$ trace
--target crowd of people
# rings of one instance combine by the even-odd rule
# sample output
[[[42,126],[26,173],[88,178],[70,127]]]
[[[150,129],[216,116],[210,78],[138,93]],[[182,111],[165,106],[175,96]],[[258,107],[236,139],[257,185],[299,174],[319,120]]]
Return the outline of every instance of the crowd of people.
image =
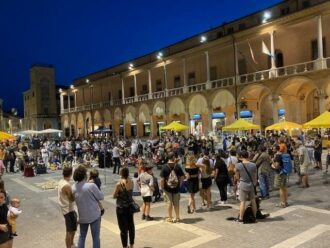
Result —
[[[248,134],[244,137],[232,136],[224,136],[221,143],[215,143],[211,137],[202,138],[191,135],[187,137],[173,133],[165,133],[160,138],[141,141],[119,137],[92,137],[88,139],[66,139],[60,140],[34,137],[29,139],[20,139],[14,142],[5,142],[0,148],[0,174],[9,173],[21,173],[27,177],[53,170],[62,169],[63,178],[58,185],[58,201],[64,217],[67,231],[65,241],[67,247],[74,247],[74,238],[78,223],[78,216],[80,233],[78,243],[79,248],[85,247],[85,239],[90,225],[94,248],[100,247],[100,239],[101,217],[104,213],[103,200],[105,195],[101,190],[101,182],[96,168],[113,167],[113,174],[120,174],[120,179],[113,191],[113,196],[116,200],[116,212],[122,246],[133,248],[135,238],[134,213],[141,212],[141,220],[152,221],[152,202],[163,200],[167,202],[167,211],[164,222],[173,223],[181,222],[180,207],[180,193],[187,193],[189,198],[186,210],[188,214],[194,214],[200,207],[204,211],[211,211],[214,207],[226,204],[229,197],[240,201],[240,208],[236,223],[247,223],[247,213],[251,214],[248,222],[256,222],[258,217],[264,217],[258,208],[261,199],[266,200],[271,197],[270,192],[275,188],[279,189],[280,196],[277,207],[284,208],[289,206],[287,183],[297,173],[296,184],[302,188],[310,187],[308,175],[311,169],[322,170],[327,174],[330,161],[330,147],[327,148],[327,156],[324,169],[322,162],[322,143],[320,134],[310,135],[303,134],[294,138],[282,133],[264,136],[260,134]],[[0,247],[11,247],[13,237],[16,233],[16,225],[11,223],[15,218],[14,214],[7,214],[12,209],[19,208],[19,199],[14,199],[10,202],[4,203],[8,198],[4,187],[0,188]],[[217,201],[212,200],[211,187],[214,182],[220,191]],[[133,196],[142,196],[143,205],[137,208]],[[199,192],[201,207],[197,206],[196,196]],[[159,181],[155,172],[156,168],[160,169]],[[7,238],[2,239],[4,233],[8,233]],[[72,177],[75,182],[72,186],[70,182]],[[75,210],[76,204],[78,215]]]

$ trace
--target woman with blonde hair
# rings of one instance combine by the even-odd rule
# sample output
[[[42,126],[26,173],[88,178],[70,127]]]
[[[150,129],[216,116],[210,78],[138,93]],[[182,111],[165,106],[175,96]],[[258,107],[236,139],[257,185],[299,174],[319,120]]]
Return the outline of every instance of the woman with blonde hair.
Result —
[[[212,170],[210,162],[210,159],[206,156],[204,156],[202,160],[202,164],[199,165],[199,164],[196,166],[200,166],[201,174],[202,190],[201,188],[200,193],[202,200],[202,205],[204,206],[206,205],[207,206],[207,210],[210,210],[212,207],[211,197],[211,193],[212,177],[211,179]],[[206,200],[206,204],[205,202]]]
[[[199,178],[198,180],[199,172],[199,168],[196,163],[196,159],[194,155],[193,154],[189,154],[186,159],[186,164],[185,168],[187,181],[188,185],[187,190],[188,188],[189,198],[188,209],[187,211],[189,214],[194,212],[196,208],[195,199],[195,195],[199,190]]]

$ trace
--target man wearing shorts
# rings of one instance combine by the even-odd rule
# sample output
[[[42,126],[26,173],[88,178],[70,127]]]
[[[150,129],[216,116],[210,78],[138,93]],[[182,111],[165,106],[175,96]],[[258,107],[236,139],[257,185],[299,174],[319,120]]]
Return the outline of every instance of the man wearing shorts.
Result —
[[[150,216],[150,210],[153,192],[154,190],[154,182],[152,174],[152,166],[144,162],[145,171],[140,175],[139,179],[141,186],[141,195],[143,199],[142,212],[142,220],[145,220],[150,221],[154,219]]]
[[[184,173],[181,167],[176,163],[176,159],[174,154],[175,153],[172,152],[168,153],[168,163],[164,165],[160,174],[160,187],[164,192],[168,202],[168,218],[165,220],[168,222],[173,222],[172,211],[174,206],[174,208],[176,216],[175,222],[180,222],[179,204],[180,196],[179,190],[180,188],[180,184],[183,179],[184,175]],[[176,185],[171,185],[170,181],[169,179],[174,177],[176,176],[177,177],[177,181]]]
[[[66,237],[65,239],[66,247],[69,248],[75,247],[73,243],[75,233],[77,229],[77,215],[74,209],[74,197],[71,189],[70,180],[72,176],[72,167],[64,167],[62,173],[63,177],[64,178],[59,181],[58,188],[58,199],[59,205],[64,216],[66,228]]]

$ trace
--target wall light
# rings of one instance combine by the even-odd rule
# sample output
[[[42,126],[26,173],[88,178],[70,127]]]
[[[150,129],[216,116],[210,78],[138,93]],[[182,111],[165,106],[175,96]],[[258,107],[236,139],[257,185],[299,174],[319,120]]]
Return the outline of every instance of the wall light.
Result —
[[[161,52],[160,51],[157,55],[157,59],[161,60],[163,57],[163,53]]]
[[[272,16],[271,12],[269,11],[265,11],[263,15],[263,18],[262,23],[266,23]]]
[[[206,36],[201,36],[200,41],[201,43],[205,43],[207,40]]]

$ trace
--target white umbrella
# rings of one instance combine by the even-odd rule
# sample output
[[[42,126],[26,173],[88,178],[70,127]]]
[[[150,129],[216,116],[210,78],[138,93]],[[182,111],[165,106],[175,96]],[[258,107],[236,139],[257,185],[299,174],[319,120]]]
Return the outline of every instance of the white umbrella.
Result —
[[[62,130],[54,129],[46,129],[41,131],[38,133],[43,134],[58,133],[62,133],[63,131]]]
[[[17,134],[25,135],[29,135],[38,134],[40,133],[40,131],[34,130],[25,130],[23,131],[17,132]]]

